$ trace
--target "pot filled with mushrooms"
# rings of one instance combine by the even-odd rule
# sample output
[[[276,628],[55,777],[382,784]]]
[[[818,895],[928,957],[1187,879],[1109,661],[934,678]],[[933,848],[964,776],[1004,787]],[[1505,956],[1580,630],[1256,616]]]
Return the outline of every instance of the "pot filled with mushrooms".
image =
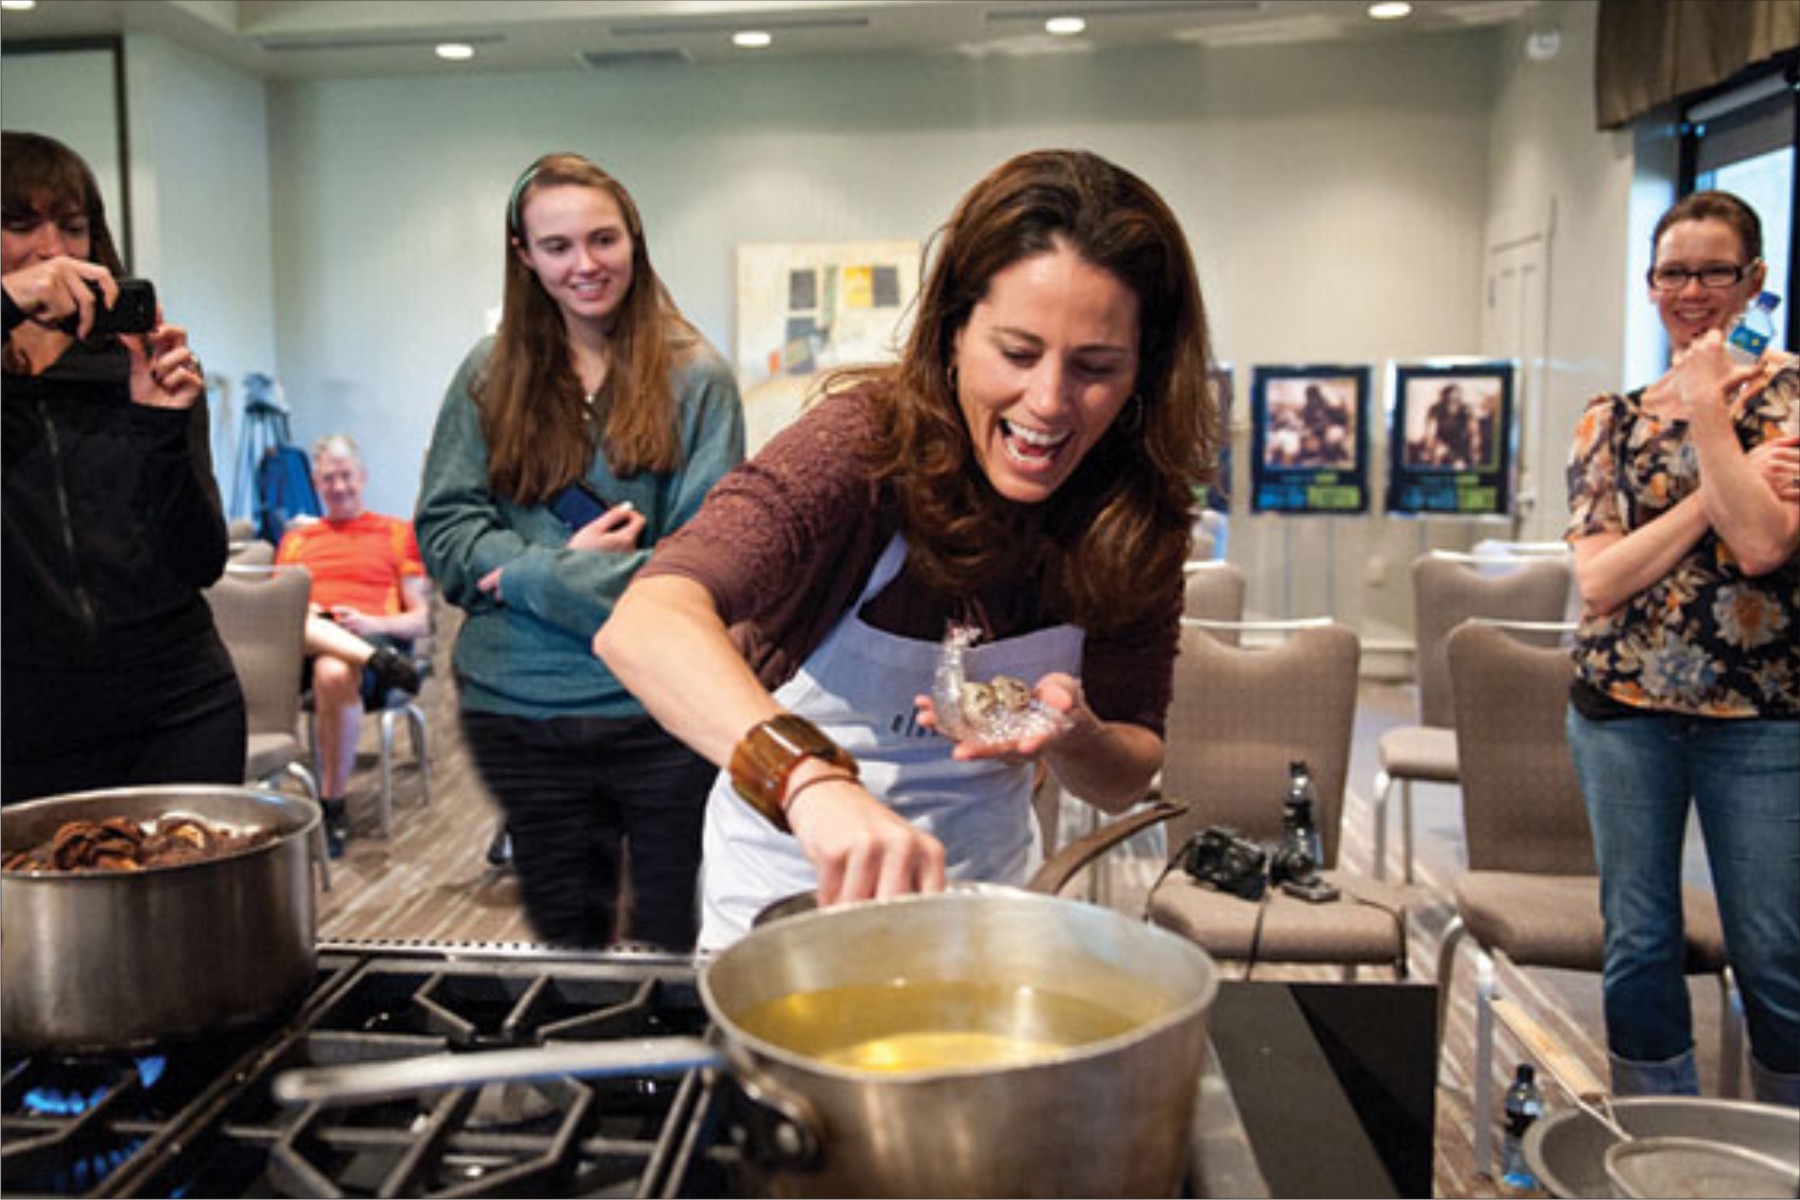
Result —
[[[308,850],[321,814],[311,801],[245,788],[173,785],[94,791],[27,802],[0,810],[0,1030],[9,1050],[76,1055],[134,1050],[279,1018],[300,1002],[316,974],[315,905]]]

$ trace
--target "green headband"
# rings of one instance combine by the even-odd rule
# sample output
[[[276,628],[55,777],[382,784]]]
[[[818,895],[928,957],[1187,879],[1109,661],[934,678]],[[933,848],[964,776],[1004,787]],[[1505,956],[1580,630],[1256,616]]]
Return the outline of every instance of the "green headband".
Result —
[[[510,193],[507,209],[509,229],[514,235],[522,235],[523,231],[519,206],[522,193],[535,178],[539,170],[539,165],[535,162],[521,174]]]

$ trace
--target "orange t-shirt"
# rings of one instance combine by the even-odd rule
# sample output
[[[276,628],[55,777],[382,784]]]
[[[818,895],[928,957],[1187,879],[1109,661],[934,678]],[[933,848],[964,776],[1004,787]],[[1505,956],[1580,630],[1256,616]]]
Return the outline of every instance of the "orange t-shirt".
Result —
[[[312,577],[311,601],[324,608],[345,605],[370,614],[392,615],[403,610],[402,580],[426,573],[410,521],[366,512],[347,522],[318,519],[285,532],[276,555],[276,563],[305,565]]]

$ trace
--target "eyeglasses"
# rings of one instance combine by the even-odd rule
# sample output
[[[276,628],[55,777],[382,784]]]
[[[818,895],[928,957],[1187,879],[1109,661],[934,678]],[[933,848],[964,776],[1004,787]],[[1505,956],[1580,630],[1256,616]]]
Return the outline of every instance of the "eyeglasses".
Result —
[[[1652,268],[1647,275],[1650,286],[1659,291],[1675,292],[1684,288],[1689,280],[1698,280],[1702,287],[1713,290],[1723,290],[1736,286],[1757,263],[1753,262],[1745,265],[1714,264],[1695,269],[1676,266],[1664,266]]]

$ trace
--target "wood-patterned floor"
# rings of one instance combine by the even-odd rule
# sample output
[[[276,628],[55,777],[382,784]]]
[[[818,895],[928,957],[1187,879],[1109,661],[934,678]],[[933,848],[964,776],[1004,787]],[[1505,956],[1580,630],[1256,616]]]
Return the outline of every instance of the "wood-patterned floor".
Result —
[[[485,857],[497,814],[469,763],[457,734],[446,637],[440,635],[438,661],[421,697],[431,730],[431,806],[421,806],[418,774],[402,736],[392,838],[376,837],[379,786],[372,734],[367,728],[349,803],[358,834],[333,867],[333,888],[321,896],[320,937],[501,943],[532,940],[509,872],[491,867]],[[1472,1160],[1470,1087],[1474,1053],[1473,957],[1466,948],[1460,957],[1438,1076],[1434,1196],[1487,1197],[1502,1194]],[[1450,788],[1416,788],[1417,883],[1409,949],[1414,981],[1432,980],[1440,935],[1451,914],[1448,882],[1462,866],[1456,792]],[[1502,970],[1501,992],[1529,1009],[1576,1058],[1600,1079],[1606,1078],[1596,978],[1572,972]],[[1372,853],[1368,789],[1376,768],[1374,745],[1383,729],[1412,720],[1413,693],[1400,686],[1368,681],[1362,687],[1342,850],[1344,869],[1368,870]],[[1141,835],[1103,860],[1098,873],[1075,878],[1067,891],[1140,914],[1144,892],[1161,867],[1159,838]],[[1710,985],[1695,984],[1694,995],[1703,1082],[1711,1089],[1717,1077],[1717,993]],[[1501,1035],[1488,1085],[1498,1098],[1523,1050]],[[1555,1113],[1569,1104],[1553,1085],[1545,1085],[1547,1109]],[[1390,875],[1398,874],[1398,831],[1390,834]],[[1284,977],[1329,979],[1332,972],[1289,970]],[[1283,972],[1258,967],[1257,978],[1283,978]]]

